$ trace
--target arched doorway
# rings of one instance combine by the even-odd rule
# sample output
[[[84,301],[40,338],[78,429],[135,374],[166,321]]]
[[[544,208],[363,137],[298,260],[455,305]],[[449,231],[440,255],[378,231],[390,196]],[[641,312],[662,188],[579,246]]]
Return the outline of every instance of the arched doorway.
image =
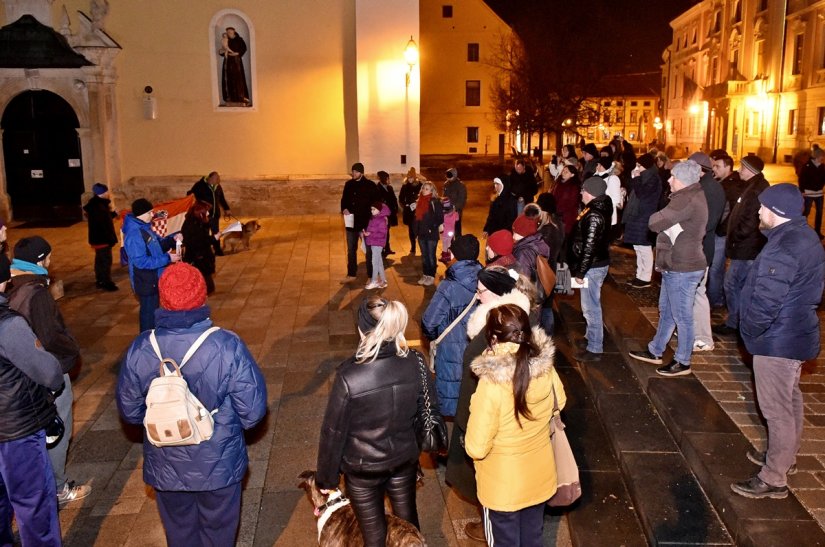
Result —
[[[80,141],[77,130],[79,126],[78,118],[70,105],[57,94],[43,90],[24,92],[12,99],[3,113],[0,125],[3,131],[3,149],[6,173],[7,192],[10,198],[15,220],[78,220],[82,218],[81,207],[81,198],[84,188]]]

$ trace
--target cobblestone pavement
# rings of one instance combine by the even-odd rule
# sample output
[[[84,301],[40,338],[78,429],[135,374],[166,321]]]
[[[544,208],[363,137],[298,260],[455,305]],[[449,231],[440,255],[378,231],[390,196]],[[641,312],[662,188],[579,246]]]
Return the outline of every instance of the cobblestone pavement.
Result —
[[[731,337],[714,336],[714,351],[693,353],[691,365],[696,376],[755,447],[762,449],[766,446],[767,434],[755,401],[751,359],[740,342]],[[825,358],[822,353],[818,359],[804,363],[800,384],[803,394],[805,413],[805,424],[798,462],[799,473],[788,477],[788,483],[794,494],[818,522],[825,528],[825,431]],[[658,321],[659,276],[654,274],[654,285],[645,289],[628,289],[627,293],[655,328]],[[612,247],[610,275],[621,286],[635,276],[635,255],[631,248]],[[723,309],[712,312],[712,324],[722,323],[726,315]],[[819,316],[825,319],[825,312],[820,305]],[[675,350],[675,338],[670,345]]]

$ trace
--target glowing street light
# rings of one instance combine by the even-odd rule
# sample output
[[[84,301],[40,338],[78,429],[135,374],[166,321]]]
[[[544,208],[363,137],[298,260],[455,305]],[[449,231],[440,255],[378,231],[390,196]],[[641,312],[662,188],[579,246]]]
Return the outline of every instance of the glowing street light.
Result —
[[[404,52],[404,58],[409,67],[409,69],[406,75],[406,86],[409,86],[410,82],[411,74],[415,65],[417,65],[419,60],[419,51],[416,43],[411,35]]]
[[[689,113],[695,115],[699,113],[700,109],[699,105],[694,103],[690,105],[689,110],[688,108]]]

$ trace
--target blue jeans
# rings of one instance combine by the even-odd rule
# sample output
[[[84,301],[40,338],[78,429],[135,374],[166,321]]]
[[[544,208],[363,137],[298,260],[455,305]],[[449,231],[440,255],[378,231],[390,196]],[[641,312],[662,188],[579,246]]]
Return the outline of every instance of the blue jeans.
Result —
[[[711,307],[720,307],[724,306],[726,301],[724,289],[725,269],[726,260],[725,251],[726,237],[716,235],[715,240],[714,257],[709,269],[707,284],[707,294]]]
[[[67,481],[67,477],[65,471],[69,443],[72,436],[73,420],[73,393],[70,375],[66,372],[63,376],[64,382],[64,389],[55,400],[56,409],[58,414],[63,421],[65,426],[65,432],[62,438],[57,445],[48,450],[56,488],[58,492],[62,490]]]
[[[725,276],[725,281],[724,285],[728,312],[728,317],[725,323],[727,326],[738,329],[739,325],[739,310],[741,306],[740,297],[741,292],[754,260],[731,260],[729,268]]]
[[[586,326],[587,350],[593,353],[603,353],[603,337],[604,339],[602,312],[600,297],[601,289],[608,272],[608,266],[596,268],[590,268],[585,275],[588,284],[587,288],[580,289],[581,305],[582,312],[586,322]]]
[[[419,238],[419,246],[421,250],[423,267],[423,275],[434,277],[436,273],[437,266],[436,259],[436,252],[438,243],[438,239],[432,240]]]
[[[705,274],[705,269],[691,272],[679,272],[663,271],[659,302],[659,321],[655,336],[648,346],[649,352],[656,356],[662,356],[675,329],[678,333],[678,342],[674,360],[689,367],[694,340],[693,323],[693,306],[698,286]]]
[[[804,208],[803,215],[807,218],[810,212],[812,205],[816,205],[814,228],[817,234],[822,235],[821,229],[823,212],[823,196],[813,197],[804,196]]]

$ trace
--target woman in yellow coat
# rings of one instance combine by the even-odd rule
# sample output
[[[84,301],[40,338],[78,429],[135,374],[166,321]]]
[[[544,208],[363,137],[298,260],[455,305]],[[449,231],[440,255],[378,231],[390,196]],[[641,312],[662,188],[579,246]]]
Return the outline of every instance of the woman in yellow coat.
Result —
[[[465,451],[474,460],[478,487],[478,497],[483,507],[485,532],[488,543],[497,546],[541,547],[544,505],[557,490],[557,478],[549,428],[554,402],[553,391],[554,387],[560,410],[564,406],[565,396],[562,384],[553,366],[554,346],[541,328],[530,329],[528,316],[520,307],[509,304],[490,310],[485,328],[488,349],[473,361],[471,368],[479,378],[478,387],[471,400],[469,421],[465,438]]]

